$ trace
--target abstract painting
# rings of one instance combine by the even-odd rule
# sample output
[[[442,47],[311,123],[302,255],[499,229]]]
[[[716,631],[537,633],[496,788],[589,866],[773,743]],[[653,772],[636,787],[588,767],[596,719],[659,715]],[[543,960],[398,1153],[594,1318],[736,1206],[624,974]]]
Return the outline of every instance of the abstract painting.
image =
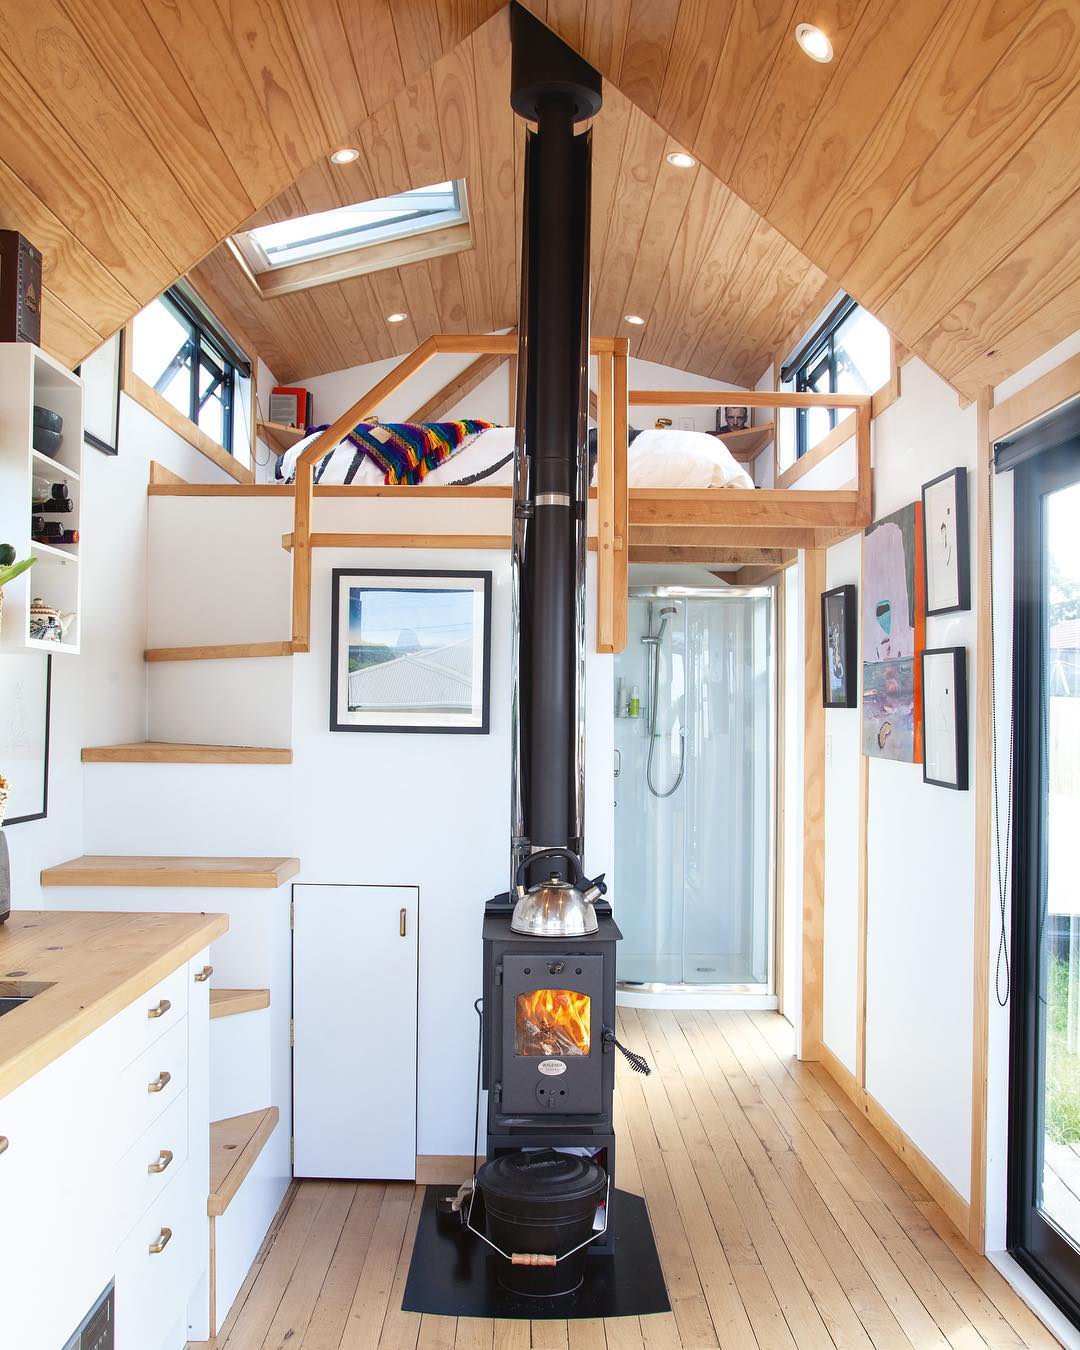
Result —
[[[837,587],[821,595],[821,609],[823,706],[827,708],[855,708],[857,704],[856,664],[857,656],[856,621],[856,587],[850,584]]]
[[[869,526],[863,540],[862,630],[863,636],[863,754],[910,763],[923,762],[922,683],[921,654],[924,648],[925,582],[922,503],[917,501]]]

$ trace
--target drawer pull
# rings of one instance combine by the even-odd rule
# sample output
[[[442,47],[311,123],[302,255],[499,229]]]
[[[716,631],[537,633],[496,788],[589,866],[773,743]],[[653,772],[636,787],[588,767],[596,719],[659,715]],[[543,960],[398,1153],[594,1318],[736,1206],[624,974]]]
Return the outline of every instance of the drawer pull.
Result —
[[[214,972],[214,967],[208,964],[203,967],[201,971],[195,973],[194,978],[195,982],[201,983],[207,981]]]
[[[402,907],[399,914],[399,934],[403,939],[406,935],[407,927],[407,912],[406,908]]]
[[[9,1139],[5,1136],[0,1136],[0,1154],[4,1153],[9,1148]]]
[[[149,1174],[159,1174],[165,1171],[173,1160],[174,1155],[172,1151],[166,1149],[160,1151],[158,1160],[148,1165],[147,1170]]]
[[[168,1244],[172,1237],[172,1229],[168,1227],[162,1227],[158,1238],[149,1244],[148,1248],[149,1254],[158,1254],[162,1252]]]
[[[146,1086],[149,1093],[156,1093],[162,1091],[168,1084],[171,1080],[171,1074],[167,1071],[161,1071],[156,1079],[151,1082]]]
[[[170,1000],[162,998],[156,1007],[148,1009],[148,1017],[152,1019],[159,1018],[169,1011],[172,1005]]]

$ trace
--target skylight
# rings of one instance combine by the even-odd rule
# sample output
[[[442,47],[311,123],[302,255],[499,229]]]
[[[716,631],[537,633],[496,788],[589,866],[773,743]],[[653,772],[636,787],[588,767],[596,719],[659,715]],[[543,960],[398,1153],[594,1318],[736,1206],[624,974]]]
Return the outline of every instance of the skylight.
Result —
[[[268,273],[291,265],[327,258],[373,244],[396,240],[467,221],[464,186],[460,181],[448,181],[430,186],[255,228],[234,238],[254,273]]]

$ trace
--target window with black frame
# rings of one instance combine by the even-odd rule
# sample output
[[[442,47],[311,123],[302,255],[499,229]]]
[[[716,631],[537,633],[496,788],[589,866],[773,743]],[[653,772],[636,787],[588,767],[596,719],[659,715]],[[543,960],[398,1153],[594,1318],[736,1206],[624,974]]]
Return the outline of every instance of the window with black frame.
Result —
[[[888,330],[852,298],[845,295],[796,351],[781,371],[781,384],[799,392],[826,393],[874,393],[890,380],[891,344]],[[838,414],[834,408],[798,409],[795,416],[795,457],[800,458],[816,445],[836,424]]]
[[[1068,416],[994,447],[998,470],[1012,469],[1015,489],[1014,617],[1014,762],[1012,876],[1014,967],[1011,1019],[1011,1086],[1007,1244],[1013,1256],[1076,1324],[1080,1325],[1080,872],[1077,838],[1080,833],[1080,418],[1073,409],[1071,434]]]
[[[236,394],[237,361],[228,344],[184,292],[174,286],[136,316],[134,321],[132,369],[143,381],[229,454],[233,454],[233,411]]]

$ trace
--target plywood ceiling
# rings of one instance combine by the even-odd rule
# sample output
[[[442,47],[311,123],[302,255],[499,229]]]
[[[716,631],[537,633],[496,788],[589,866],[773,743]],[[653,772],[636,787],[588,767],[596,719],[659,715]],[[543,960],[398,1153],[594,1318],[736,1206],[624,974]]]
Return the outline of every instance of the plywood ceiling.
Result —
[[[481,332],[513,326],[517,320],[524,125],[510,109],[510,30],[505,11],[489,20],[349,136],[361,159],[341,168],[321,159],[252,221],[280,220],[455,177],[466,178],[475,242],[472,250],[274,298],[259,295],[226,245],[220,248],[191,273],[193,282],[231,314],[281,379],[292,380],[408,352],[432,332]],[[788,331],[819,308],[829,284],[824,275],[708,170],[673,168],[664,156],[679,145],[610,83],[605,85],[603,110],[594,125],[592,276],[594,332],[631,336],[633,354],[738,384],[754,383]],[[644,329],[624,323],[627,312],[647,318]],[[387,325],[385,315],[405,311],[407,322]]]
[[[528,0],[530,7],[599,68],[629,104],[607,200],[612,204],[596,281],[598,308],[642,311],[656,282],[641,354],[679,353],[693,368],[736,369],[750,364],[771,307],[790,296],[800,255],[878,314],[902,340],[967,394],[998,380],[1080,325],[1080,10],[1069,0],[623,0]],[[472,96],[449,86],[472,71],[476,124],[486,136],[490,70],[476,61],[493,0],[35,0],[0,0],[0,225],[22,229],[46,251],[46,344],[65,360],[74,361],[363,123],[371,127],[375,178],[398,156],[467,158]],[[409,313],[457,313],[461,327],[489,314],[506,322],[510,248],[499,236],[487,241],[472,262],[417,279]],[[380,316],[390,311],[375,292],[371,309],[331,316],[332,337],[354,351],[381,350]],[[659,130],[695,153],[707,171],[673,186],[653,171]],[[819,66],[802,56],[791,35],[798,21],[815,21],[832,36],[837,59]],[[518,168],[503,142],[484,206],[513,195]],[[325,339],[299,311],[294,321],[313,357]],[[398,97],[407,87],[421,91],[411,109]],[[713,274],[727,278],[709,294],[704,280]]]

